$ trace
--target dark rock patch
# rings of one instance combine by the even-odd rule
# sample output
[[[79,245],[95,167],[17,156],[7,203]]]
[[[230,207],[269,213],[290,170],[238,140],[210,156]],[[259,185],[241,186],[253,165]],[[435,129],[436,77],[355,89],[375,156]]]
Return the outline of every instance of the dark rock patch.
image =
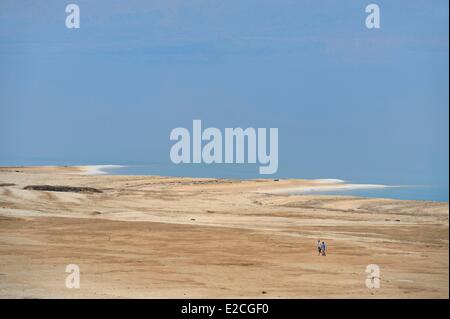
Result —
[[[33,190],[44,191],[65,192],[86,193],[102,193],[102,191],[95,188],[89,187],[83,187],[65,186],[61,186],[41,185],[29,185],[23,188],[26,190]]]
[[[3,187],[14,186],[17,184],[11,183],[0,183],[0,187]]]

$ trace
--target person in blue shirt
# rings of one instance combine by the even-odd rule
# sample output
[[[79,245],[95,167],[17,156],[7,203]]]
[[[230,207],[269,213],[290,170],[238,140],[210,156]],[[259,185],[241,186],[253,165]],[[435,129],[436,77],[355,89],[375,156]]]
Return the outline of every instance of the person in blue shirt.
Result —
[[[326,256],[326,248],[327,248],[325,243],[326,242],[322,241],[321,248],[321,252],[323,256]]]

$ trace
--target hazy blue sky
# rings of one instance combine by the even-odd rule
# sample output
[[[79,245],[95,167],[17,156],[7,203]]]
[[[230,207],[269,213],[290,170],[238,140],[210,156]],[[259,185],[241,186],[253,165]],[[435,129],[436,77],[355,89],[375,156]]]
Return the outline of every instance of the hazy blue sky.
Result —
[[[372,2],[351,0],[319,1],[248,0],[236,1],[34,1],[0,0],[0,163],[52,160],[71,163],[140,163],[169,162],[170,131],[177,126],[191,127],[193,119],[201,119],[206,127],[279,127],[279,176],[352,178],[377,181],[387,179],[394,182],[448,185],[449,82],[448,77],[448,1],[375,1],[381,8],[381,30],[368,30],[365,26],[365,6]],[[81,29],[71,31],[65,27],[65,5],[71,2],[78,4],[81,10]]]

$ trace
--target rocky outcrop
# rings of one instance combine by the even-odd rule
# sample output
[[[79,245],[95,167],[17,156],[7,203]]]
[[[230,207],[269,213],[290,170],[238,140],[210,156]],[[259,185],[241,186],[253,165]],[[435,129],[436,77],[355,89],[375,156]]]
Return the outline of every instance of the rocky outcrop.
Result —
[[[24,187],[25,190],[33,190],[44,191],[65,192],[86,193],[102,193],[102,191],[98,189],[90,187],[83,187],[65,186],[61,186],[41,185],[29,185]]]

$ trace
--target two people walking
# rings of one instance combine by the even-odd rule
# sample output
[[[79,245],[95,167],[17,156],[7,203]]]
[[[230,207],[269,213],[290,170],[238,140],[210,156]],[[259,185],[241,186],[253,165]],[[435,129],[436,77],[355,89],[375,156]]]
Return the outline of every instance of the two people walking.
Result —
[[[325,242],[323,241],[318,240],[317,243],[318,255],[326,256],[326,251],[327,247]]]

